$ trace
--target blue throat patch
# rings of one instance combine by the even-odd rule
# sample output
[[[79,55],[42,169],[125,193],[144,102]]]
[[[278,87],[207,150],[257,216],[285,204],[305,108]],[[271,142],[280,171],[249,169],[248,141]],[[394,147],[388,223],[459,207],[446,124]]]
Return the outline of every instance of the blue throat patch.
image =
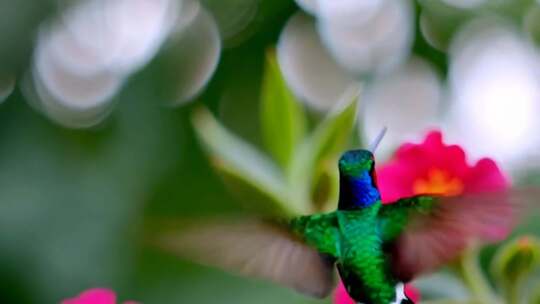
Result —
[[[380,193],[375,184],[372,177],[368,171],[363,171],[358,174],[358,176],[352,176],[340,175],[340,192],[338,208],[340,210],[350,210],[368,207],[381,200]]]

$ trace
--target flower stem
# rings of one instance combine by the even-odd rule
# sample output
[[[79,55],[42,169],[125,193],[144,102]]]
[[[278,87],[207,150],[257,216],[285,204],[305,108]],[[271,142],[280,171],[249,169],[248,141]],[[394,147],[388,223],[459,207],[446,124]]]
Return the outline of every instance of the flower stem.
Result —
[[[505,295],[506,299],[506,302],[509,304],[518,304],[519,302],[519,295],[517,285],[516,283],[515,285],[511,286],[507,291]]]
[[[480,267],[478,259],[479,252],[479,248],[473,245],[469,247],[459,259],[456,266],[456,273],[460,276],[471,293],[475,302],[490,304],[499,302],[494,294],[493,289],[487,281]]]

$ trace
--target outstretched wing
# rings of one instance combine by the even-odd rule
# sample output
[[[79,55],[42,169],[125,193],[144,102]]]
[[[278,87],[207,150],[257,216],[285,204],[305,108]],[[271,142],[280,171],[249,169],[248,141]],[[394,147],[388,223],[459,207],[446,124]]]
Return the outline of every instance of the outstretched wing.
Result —
[[[380,211],[381,229],[388,254],[392,261],[392,269],[400,279],[407,281],[419,274],[430,272],[457,257],[472,241],[489,242],[501,241],[507,237],[525,210],[530,210],[529,205],[540,200],[540,190],[535,188],[514,190],[449,197],[418,196],[399,200],[392,204],[384,205]]]
[[[315,297],[322,298],[328,296],[335,286],[333,262],[323,256],[313,248],[307,245],[285,228],[277,224],[260,220],[252,220],[238,220],[206,222],[198,224],[175,233],[169,233],[161,236],[158,242],[161,247],[174,252],[180,256],[204,265],[217,267],[237,274],[269,280],[295,289],[300,292]]]

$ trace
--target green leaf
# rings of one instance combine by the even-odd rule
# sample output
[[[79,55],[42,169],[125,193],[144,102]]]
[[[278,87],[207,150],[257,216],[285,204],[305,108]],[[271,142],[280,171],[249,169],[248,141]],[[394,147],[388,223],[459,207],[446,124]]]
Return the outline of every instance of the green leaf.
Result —
[[[305,134],[306,120],[304,110],[302,106],[296,99],[292,93],[288,88],[282,75],[276,59],[275,52],[272,50],[267,53],[261,97],[261,118],[263,138],[266,147],[273,157],[283,168],[287,167],[295,149]]]
[[[540,266],[540,240],[533,236],[525,236],[506,244],[498,250],[492,262],[492,271],[498,285],[503,289],[507,303],[518,303],[522,292],[521,285],[528,276],[536,269]]]
[[[479,256],[481,248],[477,243],[471,243],[456,261],[451,265],[454,272],[463,282],[470,292],[471,300],[477,303],[499,303],[497,297],[488,281],[486,276],[480,264]]]
[[[526,297],[527,303],[534,304],[540,304],[540,268],[537,268],[532,274],[528,276],[524,283],[522,285],[523,291],[527,294]]]
[[[272,213],[277,215],[290,217],[299,214],[300,210],[287,199],[287,189],[280,171],[273,163],[253,147],[230,132],[217,121],[208,110],[203,108],[196,111],[193,116],[193,123],[199,139],[206,149],[214,167],[222,174],[226,182],[231,182],[233,187],[243,194],[249,193],[248,197],[255,200],[247,202],[250,208]]]
[[[338,185],[339,181],[339,173],[334,162],[326,162],[319,166],[314,173],[311,183],[311,199],[312,205],[317,212],[327,212],[335,210],[337,201],[339,196],[339,189]]]
[[[422,301],[423,304],[482,304],[478,302],[473,300],[460,300],[448,299],[445,299],[441,300],[436,300]]]
[[[535,288],[531,290],[533,290],[531,295],[529,301],[530,304],[540,304],[540,284],[536,284]]]
[[[358,99],[358,90],[346,92],[345,96],[319,125],[317,126],[312,135],[307,138],[297,150],[292,161],[288,175],[291,186],[294,190],[293,195],[294,200],[302,203],[305,209],[316,210],[312,203],[313,197],[311,190],[315,188],[313,185],[317,183],[317,178],[323,168],[333,168],[334,173],[327,173],[327,176],[334,176],[328,193],[336,193],[337,182],[337,167],[336,163],[339,156],[347,147],[356,120]],[[330,194],[329,198],[336,197]]]
[[[343,152],[346,148],[350,138],[356,120],[357,112],[357,100],[359,95],[357,91],[346,92],[344,101],[338,103],[336,108],[325,119],[316,129],[307,144],[314,156],[314,160],[316,164],[325,159],[334,158]]]
[[[537,5],[531,7],[524,17],[524,25],[525,29],[528,33],[531,38],[536,45],[540,45],[540,7]]]

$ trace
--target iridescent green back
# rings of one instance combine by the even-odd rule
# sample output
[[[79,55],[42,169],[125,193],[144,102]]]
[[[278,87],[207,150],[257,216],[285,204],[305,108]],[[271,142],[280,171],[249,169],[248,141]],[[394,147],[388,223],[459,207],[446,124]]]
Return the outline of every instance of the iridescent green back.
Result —
[[[303,238],[305,242],[316,248],[322,253],[333,258],[337,266],[343,281],[351,296],[358,302],[380,304],[388,304],[395,298],[395,286],[398,282],[391,276],[388,263],[382,249],[383,242],[381,236],[378,215],[381,205],[380,201],[367,208],[348,211],[337,211],[326,214],[301,217],[293,220],[291,224],[294,231]]]

